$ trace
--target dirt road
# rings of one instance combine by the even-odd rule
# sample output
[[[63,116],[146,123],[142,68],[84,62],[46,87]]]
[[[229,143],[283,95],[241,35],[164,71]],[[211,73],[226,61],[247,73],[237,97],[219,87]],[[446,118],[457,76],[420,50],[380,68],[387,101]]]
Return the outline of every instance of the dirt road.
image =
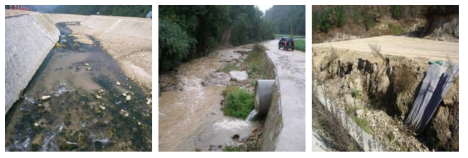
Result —
[[[447,60],[447,55],[455,62],[459,61],[459,42],[451,42],[430,40],[403,36],[380,36],[378,37],[367,38],[354,40],[327,43],[313,44],[313,49],[328,48],[331,46],[338,49],[345,50],[354,51],[364,53],[371,53],[371,48],[370,50],[369,44],[377,44],[381,46],[381,53],[391,55],[400,56],[404,56],[410,58],[425,57],[431,60]]]
[[[279,80],[281,96],[281,103],[283,128],[278,138],[277,146],[276,151],[305,151],[305,86],[306,88],[305,79],[305,53],[297,50],[291,51],[279,50],[277,40],[273,40],[263,44],[268,49],[267,54],[271,59],[276,67]]]

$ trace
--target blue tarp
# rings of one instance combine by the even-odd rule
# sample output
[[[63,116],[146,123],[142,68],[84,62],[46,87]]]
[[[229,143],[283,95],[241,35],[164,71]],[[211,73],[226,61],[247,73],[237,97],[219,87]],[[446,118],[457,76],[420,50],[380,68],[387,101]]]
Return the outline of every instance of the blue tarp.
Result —
[[[405,125],[409,128],[415,131],[416,135],[420,134],[428,123],[437,109],[440,103],[452,85],[459,72],[458,64],[452,64],[451,66],[446,62],[439,64],[431,64],[427,71],[419,92],[414,102],[411,110],[408,116],[405,121]],[[442,71],[442,66],[448,67],[446,71],[441,75]]]

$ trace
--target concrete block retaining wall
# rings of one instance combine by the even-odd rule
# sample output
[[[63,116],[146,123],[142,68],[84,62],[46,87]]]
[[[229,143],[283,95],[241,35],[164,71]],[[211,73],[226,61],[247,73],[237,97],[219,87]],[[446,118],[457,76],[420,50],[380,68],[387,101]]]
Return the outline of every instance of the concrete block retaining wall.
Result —
[[[22,92],[26,87],[49,52],[54,46],[57,41],[60,34],[59,31],[54,24],[47,20],[41,15],[26,14],[25,15],[6,17],[5,22],[5,65],[6,63],[5,72],[5,115],[15,102],[19,99]]]

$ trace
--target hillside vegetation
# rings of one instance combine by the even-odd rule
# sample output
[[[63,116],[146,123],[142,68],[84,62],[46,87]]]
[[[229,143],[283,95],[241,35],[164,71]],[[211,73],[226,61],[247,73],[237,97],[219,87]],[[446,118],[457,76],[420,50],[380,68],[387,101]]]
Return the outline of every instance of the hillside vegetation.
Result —
[[[267,40],[274,39],[275,26],[263,19],[263,12],[254,6],[205,6],[199,5],[197,6],[159,6],[159,70],[170,70],[179,65],[183,62],[188,60],[206,55],[215,49],[220,45],[231,45],[235,46]]]
[[[99,12],[100,15],[121,16],[138,17],[146,17],[147,14],[152,10],[152,6],[150,5],[59,5],[53,9],[53,13],[79,14],[84,15],[95,15]]]
[[[296,5],[290,6],[280,5],[276,5],[266,11],[265,14],[265,20],[272,23],[275,27],[275,30],[277,34],[283,34],[290,35],[291,33],[294,35],[305,35],[305,6],[303,5]]]
[[[372,6],[313,6],[312,19],[313,43],[318,43],[326,41],[340,34],[340,36],[347,36],[368,37],[384,35],[411,34],[419,37],[429,33],[431,33],[423,31],[424,27],[434,19],[443,16],[454,15],[458,15],[458,6],[423,6],[419,5],[403,6],[399,5],[393,6],[383,6],[376,5]]]

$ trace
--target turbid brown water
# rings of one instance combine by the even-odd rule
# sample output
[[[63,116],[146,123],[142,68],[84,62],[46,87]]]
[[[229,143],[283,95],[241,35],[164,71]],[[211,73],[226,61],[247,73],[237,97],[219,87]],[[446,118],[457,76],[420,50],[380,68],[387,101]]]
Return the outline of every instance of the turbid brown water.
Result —
[[[223,67],[225,63],[221,61],[240,57],[240,54],[234,53],[234,49],[227,49],[216,51],[205,57],[198,58],[183,64],[178,68],[178,72],[175,76],[176,80],[182,85],[183,90],[178,92],[163,92],[159,100],[159,151],[193,151],[197,149],[206,150],[211,146],[225,145],[229,145],[233,144],[231,137],[237,133],[241,138],[248,136],[253,128],[257,127],[259,123],[246,121],[241,119],[224,116],[222,111],[220,103],[223,98],[222,93],[226,86],[218,86],[204,87],[201,83],[205,77]]]
[[[132,80],[123,75],[117,63],[101,47],[100,43],[91,36],[87,36],[89,42],[85,43],[74,42],[76,38],[69,36],[72,32],[66,25],[79,25],[79,23],[61,23],[57,24],[61,34],[59,45],[53,48],[18,101],[8,113],[6,117],[6,130],[5,143],[7,151],[120,151],[152,151],[152,120],[151,106],[146,104],[146,99],[150,96],[148,90],[139,88]],[[123,94],[130,96],[130,101]],[[42,100],[46,96],[51,98]]]

